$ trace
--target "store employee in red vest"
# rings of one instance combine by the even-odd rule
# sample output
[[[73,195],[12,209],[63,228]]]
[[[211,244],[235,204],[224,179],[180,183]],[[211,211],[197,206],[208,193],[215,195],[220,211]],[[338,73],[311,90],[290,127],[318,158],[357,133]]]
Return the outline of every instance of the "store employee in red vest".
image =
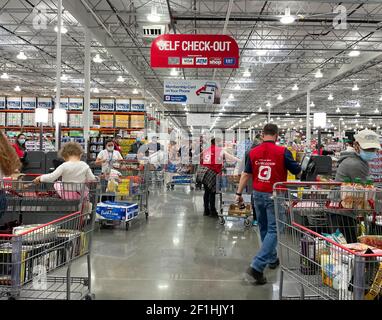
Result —
[[[283,182],[287,180],[288,169],[291,173],[296,175],[300,173],[301,169],[300,165],[294,160],[290,151],[284,147],[278,146],[275,143],[278,137],[278,127],[273,124],[267,124],[263,129],[263,143],[250,151],[249,156],[249,160],[241,177],[236,196],[236,202],[243,203],[242,192],[252,174],[253,182],[253,196],[255,207],[262,243],[260,250],[254,258],[247,272],[251,277],[255,279],[257,284],[265,284],[266,282],[263,272],[267,265],[272,269],[278,268],[279,262],[276,249],[277,245],[277,233],[274,204],[272,197],[273,185],[278,182]]]

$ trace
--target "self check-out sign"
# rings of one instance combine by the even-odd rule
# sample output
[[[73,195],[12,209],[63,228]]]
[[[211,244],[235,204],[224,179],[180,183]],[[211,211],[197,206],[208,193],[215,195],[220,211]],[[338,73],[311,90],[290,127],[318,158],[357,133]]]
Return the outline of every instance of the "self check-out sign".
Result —
[[[239,68],[239,51],[237,43],[232,37],[225,35],[202,35],[180,34],[166,34],[158,37],[154,40],[151,46],[151,67],[156,68]]]

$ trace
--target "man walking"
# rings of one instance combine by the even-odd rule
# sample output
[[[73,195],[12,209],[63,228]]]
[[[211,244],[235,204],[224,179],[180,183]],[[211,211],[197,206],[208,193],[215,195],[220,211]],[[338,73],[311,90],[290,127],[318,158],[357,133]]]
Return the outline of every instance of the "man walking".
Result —
[[[263,129],[263,143],[250,151],[249,155],[249,159],[240,180],[236,195],[236,202],[243,203],[242,192],[251,176],[253,180],[253,196],[255,207],[262,243],[260,250],[254,258],[247,273],[256,280],[256,284],[265,284],[266,282],[263,272],[267,265],[272,269],[278,268],[279,262],[276,249],[277,245],[277,231],[274,204],[272,197],[273,185],[278,182],[283,182],[287,180],[288,169],[293,174],[298,175],[301,171],[301,167],[293,158],[292,154],[287,148],[276,145],[278,134],[278,127],[273,124],[267,124]]]

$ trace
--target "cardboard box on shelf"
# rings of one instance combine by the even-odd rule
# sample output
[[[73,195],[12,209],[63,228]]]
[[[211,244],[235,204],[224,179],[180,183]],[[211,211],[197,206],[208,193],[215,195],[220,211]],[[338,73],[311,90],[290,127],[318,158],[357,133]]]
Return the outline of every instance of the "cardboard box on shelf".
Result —
[[[145,116],[143,115],[131,115],[130,120],[130,128],[144,128],[145,124]]]
[[[100,117],[100,126],[103,127],[109,128],[113,128],[114,124],[114,115],[105,114],[101,114]]]
[[[129,119],[130,119],[129,115],[116,115],[116,127],[119,128],[128,128],[129,126]]]

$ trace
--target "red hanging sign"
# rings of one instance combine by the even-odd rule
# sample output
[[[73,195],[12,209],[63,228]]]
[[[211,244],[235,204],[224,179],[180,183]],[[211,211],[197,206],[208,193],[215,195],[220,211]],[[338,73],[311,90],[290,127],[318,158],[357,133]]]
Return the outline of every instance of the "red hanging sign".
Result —
[[[154,40],[151,46],[151,68],[237,68],[239,67],[239,49],[235,40],[231,37],[226,35],[172,34],[166,34],[158,37]]]

